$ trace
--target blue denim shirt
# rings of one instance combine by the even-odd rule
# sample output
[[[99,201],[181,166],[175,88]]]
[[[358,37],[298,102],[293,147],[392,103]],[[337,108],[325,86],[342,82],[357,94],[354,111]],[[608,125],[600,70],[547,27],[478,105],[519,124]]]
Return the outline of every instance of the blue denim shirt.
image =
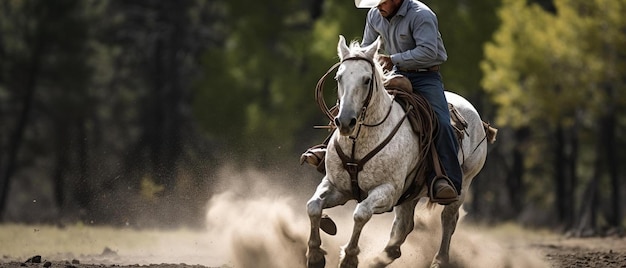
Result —
[[[438,27],[438,21],[436,16],[430,8],[421,2],[414,0],[404,0],[396,14],[389,20],[383,17],[376,7],[370,9],[367,15],[363,38],[360,46],[367,46],[374,42],[378,36],[381,36],[383,43],[383,53],[389,54],[394,65],[401,70],[409,70],[423,68],[427,68],[441,64],[447,60],[447,54]]]

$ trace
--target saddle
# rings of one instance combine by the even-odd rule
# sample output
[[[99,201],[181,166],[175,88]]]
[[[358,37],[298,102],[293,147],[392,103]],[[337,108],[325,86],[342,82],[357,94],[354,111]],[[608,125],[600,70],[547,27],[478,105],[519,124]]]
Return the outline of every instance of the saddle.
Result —
[[[464,136],[469,136],[466,130],[468,126],[468,122],[466,120],[452,103],[448,103],[448,107],[451,119],[450,122],[455,131],[459,144],[463,140]],[[399,90],[411,95],[413,90],[410,81],[405,77],[401,75],[395,75],[385,82],[384,86],[388,90]],[[497,129],[493,127],[488,123],[483,121],[483,127],[487,136],[486,139],[491,143],[495,142],[495,137],[497,133]],[[419,118],[412,116],[409,119],[413,128],[416,133],[419,133],[420,127],[418,122]],[[423,98],[420,94],[412,94],[419,98]]]
[[[397,90],[401,91],[416,98],[423,98],[421,95],[413,93],[413,89],[411,84],[409,80],[405,77],[401,75],[393,75],[389,80],[385,81],[384,87],[389,91]],[[460,142],[467,133],[466,131],[468,124],[464,117],[460,114],[453,104],[448,103],[448,108],[450,113],[451,119],[451,123],[455,131],[457,138]],[[416,116],[409,116],[409,120],[413,129],[416,133],[420,133],[421,129],[419,121],[421,119]],[[401,103],[404,100],[400,100]]]

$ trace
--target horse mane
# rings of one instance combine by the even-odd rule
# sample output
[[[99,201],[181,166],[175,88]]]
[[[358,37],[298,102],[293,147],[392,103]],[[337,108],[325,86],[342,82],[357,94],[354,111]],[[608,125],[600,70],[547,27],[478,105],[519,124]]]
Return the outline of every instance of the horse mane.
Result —
[[[380,77],[384,84],[394,76],[395,72],[392,70],[385,70],[380,63],[380,59],[382,55],[376,52],[374,58],[373,57],[374,66],[376,70],[376,77]],[[359,42],[353,39],[348,46],[350,51],[350,55],[353,56],[366,57],[365,53],[365,49],[361,46]]]

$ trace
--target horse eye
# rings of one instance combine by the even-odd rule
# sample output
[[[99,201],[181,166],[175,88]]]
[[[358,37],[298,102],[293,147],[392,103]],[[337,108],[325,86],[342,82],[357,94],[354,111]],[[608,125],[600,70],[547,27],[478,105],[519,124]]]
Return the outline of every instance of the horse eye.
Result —
[[[369,85],[371,81],[371,78],[367,77],[369,78],[365,78],[364,80],[364,84],[366,85]]]

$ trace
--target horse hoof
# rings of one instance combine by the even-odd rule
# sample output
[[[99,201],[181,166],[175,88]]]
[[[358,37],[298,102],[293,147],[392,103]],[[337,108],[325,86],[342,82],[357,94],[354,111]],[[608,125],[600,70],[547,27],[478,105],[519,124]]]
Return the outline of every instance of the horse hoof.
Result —
[[[319,261],[315,262],[311,262],[311,260],[308,260],[307,265],[308,268],[324,268],[325,266],[325,259],[323,258]]]
[[[358,266],[358,258],[356,257],[346,257],[341,261],[340,266],[340,268],[357,268]]]

